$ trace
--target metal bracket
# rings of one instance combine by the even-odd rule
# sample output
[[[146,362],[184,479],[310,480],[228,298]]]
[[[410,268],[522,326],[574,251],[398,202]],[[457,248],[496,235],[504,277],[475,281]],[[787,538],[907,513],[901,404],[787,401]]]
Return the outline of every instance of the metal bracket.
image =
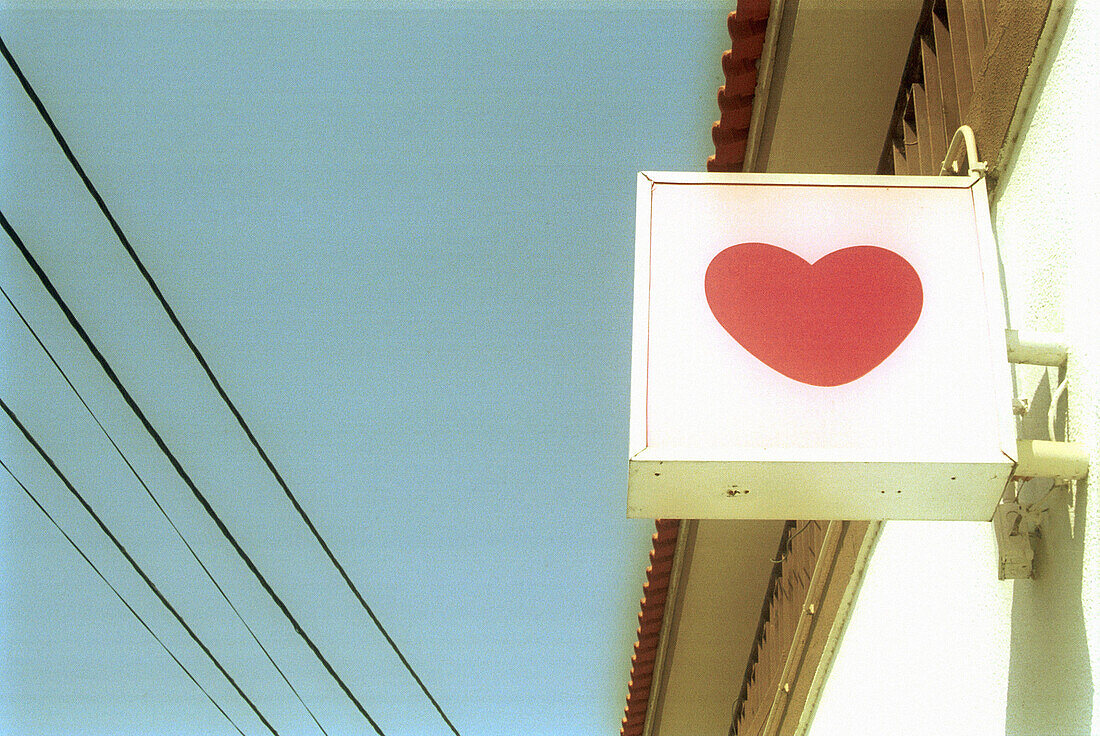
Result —
[[[1018,491],[1013,500],[1003,500],[997,507],[992,518],[998,549],[998,576],[999,580],[1031,578],[1033,573],[1034,549],[1033,545],[1051,494],[1073,481],[1086,478],[1089,467],[1089,457],[1085,447],[1079,443],[1054,441],[1054,421],[1058,402],[1069,381],[1065,378],[1052,393],[1048,417],[1049,440],[1017,440],[1017,459],[1012,478],[1016,484],[1035,478],[1048,478],[1052,480],[1052,487],[1039,502],[1026,505],[1020,504]],[[1010,363],[1054,367],[1066,366],[1069,348],[1059,334],[1006,330],[1007,357]],[[1026,400],[1017,400],[1014,413],[1025,414],[1029,408]]]
[[[1017,440],[1017,465],[1012,476],[1019,481],[1037,477],[1053,479],[1056,483],[1082,479],[1088,474],[1089,458],[1086,448],[1079,443],[1054,441],[1053,425],[1058,402],[1068,383],[1068,379],[1062,381],[1052,393],[1048,417],[1049,440]],[[1027,332],[1006,329],[1006,345],[1008,361],[1012,363],[1045,366],[1063,366],[1067,364],[1068,348],[1061,335],[1054,333]]]
[[[1039,528],[1043,520],[1043,515],[1050,507],[1049,500],[1055,492],[1069,486],[1069,482],[1056,480],[1039,501],[1025,505],[1020,503],[1018,481],[1016,485],[1016,492],[1012,500],[1003,500],[996,510],[992,520],[994,526],[998,548],[998,576],[1000,580],[1031,578],[1033,573],[1034,541],[1040,534]]]
[[[1033,570],[1034,550],[1032,544],[1032,534],[1023,522],[1032,516],[1017,502],[1002,502],[995,511],[992,520],[996,537],[998,553],[998,580],[1031,578]]]
[[[1007,329],[1005,333],[1008,359],[1011,363],[1058,367],[1065,365],[1067,361],[1068,347],[1060,334]]]
[[[942,164],[939,175],[952,174],[956,175],[961,173],[957,158],[964,146],[969,166],[967,173],[972,176],[984,176],[987,171],[987,162],[979,161],[974,133],[971,127],[967,125],[961,125],[953,136]]]
[[[1017,460],[1013,475],[1013,480],[1023,481],[1035,478],[1050,478],[1056,483],[1065,483],[1072,480],[1081,480],[1087,476],[1089,467],[1089,455],[1084,445],[1080,443],[1037,440],[1017,440]]]

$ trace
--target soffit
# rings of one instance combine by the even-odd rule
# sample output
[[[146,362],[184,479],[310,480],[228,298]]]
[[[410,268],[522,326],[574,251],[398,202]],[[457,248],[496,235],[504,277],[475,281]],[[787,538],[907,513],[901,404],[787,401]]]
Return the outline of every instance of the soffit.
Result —
[[[755,147],[755,156],[745,170],[792,173],[828,173],[873,174],[876,170],[913,34],[921,11],[922,0],[878,0],[871,2],[844,0],[784,0],[781,20],[773,17],[771,22],[781,22],[760,138]]]
[[[733,702],[741,688],[750,651],[757,632],[762,607],[784,521],[700,520],[696,524],[688,552],[690,562],[681,580],[666,656],[664,685],[660,692],[659,713],[650,736],[682,736],[727,733],[731,724]]]

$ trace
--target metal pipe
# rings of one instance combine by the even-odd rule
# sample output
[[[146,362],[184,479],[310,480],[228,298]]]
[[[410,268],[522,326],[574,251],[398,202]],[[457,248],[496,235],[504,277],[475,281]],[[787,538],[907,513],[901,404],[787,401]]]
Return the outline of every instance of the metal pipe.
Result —
[[[1089,455],[1083,444],[1070,442],[1057,442],[1038,440],[1017,440],[1018,459],[1013,478],[1024,479],[1039,477],[1060,480],[1079,480],[1087,477],[1089,466]]]
[[[1059,367],[1066,363],[1068,354],[1068,346],[1063,340],[1061,334],[1040,332],[1022,331],[1008,329],[1005,334],[1008,360],[1013,363]]]
[[[946,155],[941,165],[939,175],[944,175],[948,173],[959,174],[958,162],[954,160],[958,155],[962,146],[965,146],[969,168],[967,173],[972,176],[979,176],[984,174],[986,170],[986,163],[979,161],[974,133],[971,127],[967,125],[961,125],[954,134],[948,147]]]

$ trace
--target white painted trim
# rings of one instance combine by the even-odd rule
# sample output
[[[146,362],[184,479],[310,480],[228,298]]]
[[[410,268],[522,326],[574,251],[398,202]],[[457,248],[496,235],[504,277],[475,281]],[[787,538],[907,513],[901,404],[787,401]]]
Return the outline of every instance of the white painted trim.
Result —
[[[799,673],[806,646],[815,621],[814,616],[818,614],[831,568],[835,561],[842,536],[842,521],[829,521],[808,586],[782,672],[775,684],[776,688],[765,722],[760,732],[761,736],[773,736],[773,727],[778,728],[786,707],[785,702]]]
[[[631,406],[645,406],[648,390],[648,354],[650,279],[650,225],[653,182],[643,171],[637,178],[636,224],[633,309],[631,379]],[[631,412],[629,427],[629,453],[632,458],[647,447],[647,429],[648,417],[644,413]]]
[[[973,462],[965,464],[919,462],[911,463],[811,463],[807,462],[767,463],[756,461],[696,462],[630,461],[628,468],[628,518],[787,519],[908,519],[989,521],[1015,468],[1014,459],[1004,456],[997,462]]]
[[[869,524],[855,561],[852,573],[849,579],[813,676],[794,736],[803,736],[811,726],[822,691],[830,673],[843,636],[855,606],[873,550],[881,534],[884,522],[874,521]]]
[[[898,189],[927,188],[944,188],[961,189],[974,187],[979,178],[972,176],[916,176],[817,174],[733,173],[671,171],[646,171],[638,174],[651,184],[711,185],[740,184],[822,186],[843,186],[888,187]]]
[[[756,157],[763,131],[763,123],[769,99],[779,35],[784,13],[784,0],[772,0],[762,52],[758,62],[757,82],[755,87],[744,161],[742,167],[744,171],[750,171],[755,167]]]

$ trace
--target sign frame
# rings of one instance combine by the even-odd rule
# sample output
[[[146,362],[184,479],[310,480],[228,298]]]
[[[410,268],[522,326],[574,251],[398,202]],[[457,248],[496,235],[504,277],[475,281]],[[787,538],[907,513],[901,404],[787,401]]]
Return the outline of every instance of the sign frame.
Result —
[[[983,177],[866,176],[641,172],[638,177],[635,283],[627,513],[632,518],[824,519],[891,519],[990,520],[1016,465],[1016,425],[1011,409],[1012,378],[1005,351],[1006,318],[998,257],[989,214],[987,189]],[[995,438],[979,451],[955,456],[945,452],[897,453],[887,447],[871,450],[840,447],[702,447],[650,441],[650,327],[652,320],[654,193],[664,187],[734,187],[741,186],[822,187],[954,190],[972,200],[984,314],[963,314],[960,319],[983,320],[974,350],[988,379],[991,398],[980,409]],[[923,355],[921,360],[950,361],[952,355]],[[943,386],[939,400],[950,403],[952,386]]]

